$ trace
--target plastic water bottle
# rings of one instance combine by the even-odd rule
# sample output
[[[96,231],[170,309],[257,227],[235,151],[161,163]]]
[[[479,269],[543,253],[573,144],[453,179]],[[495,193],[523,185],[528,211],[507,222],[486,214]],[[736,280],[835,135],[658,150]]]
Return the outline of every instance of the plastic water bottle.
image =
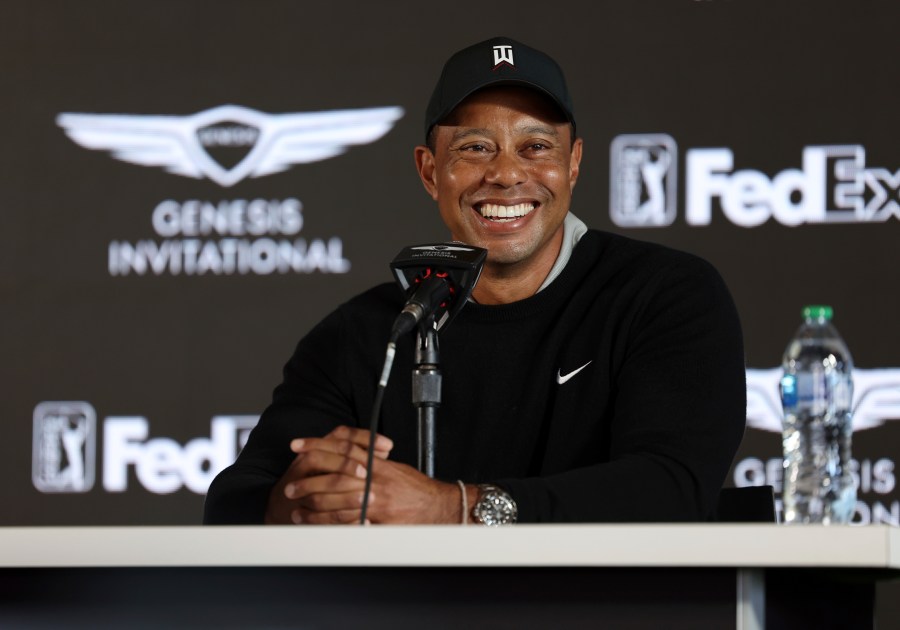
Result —
[[[784,414],[783,427],[784,480],[782,497],[785,523],[849,523],[853,515],[856,501],[856,489],[850,469],[852,428],[851,407],[853,389],[852,378],[852,358],[845,343],[831,321],[833,313],[831,306],[805,306],[802,312],[804,320],[787,346],[783,358],[783,375],[780,386]]]

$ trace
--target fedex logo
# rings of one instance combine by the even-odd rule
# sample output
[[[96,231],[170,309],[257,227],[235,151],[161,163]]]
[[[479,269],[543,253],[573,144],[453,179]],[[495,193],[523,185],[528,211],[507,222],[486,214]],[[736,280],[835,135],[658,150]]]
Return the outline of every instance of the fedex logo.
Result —
[[[211,438],[197,437],[182,445],[170,438],[160,437],[149,439],[149,423],[145,417],[108,417],[104,423],[103,484],[105,491],[120,492],[128,490],[128,469],[133,467],[139,483],[152,493],[167,494],[185,487],[196,494],[204,494],[215,476],[234,461],[258,418],[254,416],[217,416],[211,420]]]
[[[794,226],[806,223],[819,223],[885,221],[892,216],[900,218],[900,203],[897,196],[900,188],[900,170],[893,174],[886,169],[865,169],[865,149],[860,145],[806,147],[803,152],[801,169],[785,169],[771,178],[759,171],[750,169],[733,171],[734,154],[728,149],[695,149],[687,151],[686,220],[690,225],[708,225],[711,220],[713,198],[718,198],[723,212],[731,222],[746,227],[754,227],[772,218],[785,225]]]
[[[150,422],[143,416],[109,416],[103,420],[102,465],[102,486],[107,492],[122,492],[129,489],[129,472],[133,471],[138,483],[148,491],[159,494],[168,494],[185,488],[197,494],[205,494],[213,478],[236,459],[258,419],[256,415],[221,415],[212,417],[209,437],[196,437],[182,444],[168,437],[150,437]],[[32,475],[34,487],[45,493],[89,492],[94,484],[96,433],[96,414],[92,406],[84,401],[62,402],[49,401],[38,404],[34,412]]]
[[[717,205],[728,222],[743,227],[756,227],[772,219],[783,225],[791,227],[808,224],[864,222],[883,222],[892,217],[900,219],[900,170],[867,167],[865,147],[859,145],[806,146],[802,152],[800,168],[788,168],[772,175],[753,169],[734,170],[735,154],[729,147],[687,149],[685,156],[685,221],[692,226],[710,226]],[[615,137],[611,146],[611,218],[620,227],[663,227],[674,223],[677,208],[676,176],[677,145],[666,134],[635,134]]]

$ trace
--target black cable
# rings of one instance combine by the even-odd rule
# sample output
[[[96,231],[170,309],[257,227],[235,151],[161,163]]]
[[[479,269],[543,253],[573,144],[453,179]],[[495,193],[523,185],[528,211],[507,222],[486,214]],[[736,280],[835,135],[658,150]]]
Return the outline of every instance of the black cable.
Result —
[[[372,472],[374,457],[374,447],[383,399],[385,390],[392,366],[396,350],[396,344],[397,336],[393,335],[387,347],[382,373],[376,391],[370,419],[370,438],[367,456],[365,488],[362,501],[360,524],[365,526],[367,513],[369,496],[372,480]]]

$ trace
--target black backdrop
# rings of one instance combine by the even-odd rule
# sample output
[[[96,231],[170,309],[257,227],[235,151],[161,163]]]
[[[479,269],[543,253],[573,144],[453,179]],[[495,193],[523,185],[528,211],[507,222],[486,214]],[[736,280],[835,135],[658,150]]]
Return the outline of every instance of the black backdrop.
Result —
[[[0,9],[0,109],[4,140],[0,145],[0,275],[2,411],[2,525],[198,524],[206,481],[228,460],[265,404],[297,339],[338,303],[374,283],[390,280],[388,262],[404,246],[447,237],[413,169],[412,147],[422,141],[422,112],[444,58],[460,47],[502,33],[548,51],[566,67],[586,152],[572,210],[589,225],[690,250],[714,262],[730,285],[744,322],[752,421],[728,484],[778,483],[777,365],[804,303],[830,303],[858,366],[857,400],[871,402],[853,442],[861,483],[857,522],[900,522],[900,490],[895,489],[894,464],[900,450],[900,346],[897,333],[900,215],[896,65],[900,4],[887,0],[665,0],[495,3],[459,1],[428,8],[420,2],[148,1],[7,0]],[[226,170],[238,163],[255,146],[280,115],[371,108],[402,108],[402,116],[339,155],[232,182],[200,164],[210,157]],[[128,132],[84,129],[98,120],[62,116],[128,114]],[[133,159],[195,171],[197,178],[116,158],[110,142]],[[272,271],[278,247],[290,248],[296,268]],[[669,167],[661,181],[640,172],[662,156]],[[217,212],[221,225],[194,220]],[[209,111],[206,122],[188,118]]]

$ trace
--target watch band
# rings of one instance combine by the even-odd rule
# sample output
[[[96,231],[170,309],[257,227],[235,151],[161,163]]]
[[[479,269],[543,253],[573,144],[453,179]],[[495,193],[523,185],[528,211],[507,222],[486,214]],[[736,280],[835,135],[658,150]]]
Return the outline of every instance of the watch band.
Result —
[[[489,526],[496,526],[512,524],[516,523],[518,514],[517,506],[513,498],[503,489],[491,484],[478,484],[480,495],[472,510],[472,516],[476,522]]]

